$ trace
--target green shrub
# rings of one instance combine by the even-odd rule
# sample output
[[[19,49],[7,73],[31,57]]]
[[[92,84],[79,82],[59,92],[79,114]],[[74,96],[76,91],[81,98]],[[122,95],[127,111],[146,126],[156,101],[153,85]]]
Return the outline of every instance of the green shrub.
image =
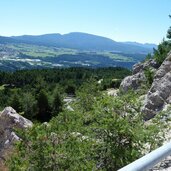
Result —
[[[154,75],[154,71],[152,69],[148,68],[146,69],[145,69],[144,73],[147,80],[147,85],[150,86],[151,86],[152,82],[153,84]]]
[[[171,45],[170,41],[167,41],[163,40],[163,42],[159,44],[157,49],[154,49],[154,59],[155,59],[157,63],[162,64],[162,63],[165,59],[166,58],[168,53],[171,49]]]
[[[47,170],[66,170],[70,171],[85,170],[104,170],[108,171],[112,170],[116,170],[140,157],[146,148],[148,143],[150,150],[159,145],[158,143],[162,138],[159,134],[159,124],[145,125],[139,112],[140,110],[140,104],[137,100],[138,97],[133,92],[117,97],[110,97],[103,95],[96,94],[88,85],[84,85],[82,91],[82,96],[85,92],[88,93],[81,98],[91,99],[89,96],[94,93],[94,100],[90,100],[92,106],[83,112],[79,103],[74,101],[73,107],[74,111],[64,111],[54,118],[47,124],[36,125],[25,132],[17,132],[22,139],[22,141],[18,142],[16,146],[16,151],[8,162],[9,170],[14,171],[31,170],[35,171],[40,170],[42,171]],[[154,142],[157,138],[158,142]],[[88,89],[85,91],[85,86]]]

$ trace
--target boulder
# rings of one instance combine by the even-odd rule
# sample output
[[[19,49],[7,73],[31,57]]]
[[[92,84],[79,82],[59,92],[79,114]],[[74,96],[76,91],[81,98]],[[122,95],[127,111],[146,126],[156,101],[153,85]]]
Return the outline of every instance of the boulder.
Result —
[[[31,127],[32,127],[33,123],[29,120],[25,118],[20,115],[11,107],[6,107],[0,114],[0,157],[2,157],[4,153],[10,149],[12,147],[13,143],[19,140],[21,140],[20,139],[15,132],[15,129],[25,129]]]
[[[148,68],[151,68],[155,73],[156,71],[159,66],[153,59],[151,59],[142,63],[135,64],[133,67],[133,72],[132,70],[133,75],[131,76],[126,77],[121,83],[120,88],[123,92],[125,92],[129,90],[130,89],[136,90],[141,87],[142,83],[146,83],[147,80],[146,79],[144,71]]]
[[[144,67],[143,68],[143,63],[138,63],[134,65],[133,66],[132,71],[133,75],[137,74],[138,72],[142,72],[142,71]]]
[[[32,122],[29,120],[25,118],[20,115],[11,107],[6,107],[2,112],[0,115],[0,121],[4,128],[5,127],[21,128],[24,129],[22,128],[32,127]]]
[[[140,73],[137,73],[131,76],[128,76],[124,79],[123,80],[121,83],[120,88],[123,92],[126,92],[130,89],[136,90],[137,89],[141,86],[142,83],[146,81],[145,74],[142,72],[138,72]]]
[[[151,68],[158,69],[159,68],[159,64],[157,64],[157,62],[153,59],[149,59],[151,60],[146,61],[142,63],[143,62],[134,65],[133,68],[133,72],[132,70],[133,75],[139,73],[137,72],[142,72],[147,68]]]

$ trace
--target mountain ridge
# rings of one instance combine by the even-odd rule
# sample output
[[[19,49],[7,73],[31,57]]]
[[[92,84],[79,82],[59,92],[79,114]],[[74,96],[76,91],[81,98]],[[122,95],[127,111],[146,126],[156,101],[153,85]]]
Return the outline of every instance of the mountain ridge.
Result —
[[[4,43],[2,42],[5,41],[5,43],[21,43],[32,44],[48,46],[52,46],[60,48],[67,48],[83,50],[98,51],[113,51],[118,52],[141,53],[148,54],[146,53],[151,53],[153,50],[153,46],[156,47],[155,44],[143,44],[135,42],[117,42],[109,38],[108,38],[101,36],[86,33],[78,32],[72,32],[70,33],[64,34],[54,33],[39,35],[32,35],[12,36],[10,37],[0,36],[0,43]]]

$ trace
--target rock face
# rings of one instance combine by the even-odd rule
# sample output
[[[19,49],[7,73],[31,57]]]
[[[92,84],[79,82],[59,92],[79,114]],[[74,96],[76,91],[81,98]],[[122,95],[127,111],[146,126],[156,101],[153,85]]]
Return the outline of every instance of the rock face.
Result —
[[[2,157],[4,152],[10,148],[14,142],[19,140],[20,139],[16,134],[14,131],[15,128],[18,128],[25,129],[32,126],[33,125],[32,122],[18,114],[16,112],[12,107],[6,107],[0,114],[0,157]]]
[[[159,68],[155,74],[153,83],[147,95],[144,106],[143,105],[142,111],[144,114],[145,120],[151,119],[153,117],[160,111],[163,109],[166,104],[171,104],[171,51],[168,55],[168,56]]]
[[[140,88],[141,84],[146,82],[146,80],[144,72],[146,68],[150,68],[153,69],[154,73],[155,73],[153,82],[146,96],[143,107],[142,106],[142,111],[144,114],[144,119],[147,120],[151,119],[153,117],[159,112],[163,110],[165,106],[168,106],[168,104],[171,104],[171,51],[160,67],[159,67],[157,63],[153,60],[152,59],[144,63],[139,63],[133,66],[133,75],[131,76],[126,77],[122,82],[120,87],[123,92],[125,92],[129,90],[130,89],[136,90]]]
[[[142,72],[135,74],[131,76],[126,77],[121,83],[120,88],[123,92],[126,92],[130,89],[136,90],[137,89],[141,86],[142,83],[146,81],[145,74]]]
[[[143,63],[139,63],[134,65],[133,68],[133,75],[131,76],[126,77],[121,83],[120,88],[123,92],[125,92],[129,90],[130,89],[137,90],[141,85],[141,84],[146,82],[147,81],[144,73],[145,69],[150,68],[154,70],[152,71],[156,71],[159,66],[153,59],[151,59]]]

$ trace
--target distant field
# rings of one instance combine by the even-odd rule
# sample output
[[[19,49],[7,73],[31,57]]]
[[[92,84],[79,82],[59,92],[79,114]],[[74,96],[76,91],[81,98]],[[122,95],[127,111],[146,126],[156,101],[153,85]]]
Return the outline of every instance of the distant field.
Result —
[[[144,59],[145,58],[145,54],[129,54],[119,53],[107,51],[80,51],[72,49],[63,48],[59,48],[47,46],[43,46],[26,44],[8,44],[6,45],[0,45],[0,69],[3,70],[11,70],[39,68],[43,68],[66,67],[96,67],[94,68],[101,67],[114,67],[118,66],[127,68],[131,69],[132,65]]]
[[[6,46],[12,49],[19,51],[26,55],[33,57],[56,57],[64,54],[68,54],[72,55],[80,53],[79,52],[78,50],[62,48],[49,47],[43,46],[32,45],[24,44],[11,44],[13,45],[8,45]],[[109,57],[116,60],[128,62],[134,61],[134,59],[130,56],[125,56],[122,54],[118,54],[106,51],[107,52],[96,52],[82,51],[80,52],[89,55],[95,54],[104,56]]]
[[[52,47],[40,46],[36,45],[22,44],[10,44],[12,45],[8,45],[6,46],[12,49],[16,50],[23,53],[23,54],[34,57],[51,57],[58,56],[64,54],[74,54],[78,51],[77,50],[69,49],[58,48]]]

